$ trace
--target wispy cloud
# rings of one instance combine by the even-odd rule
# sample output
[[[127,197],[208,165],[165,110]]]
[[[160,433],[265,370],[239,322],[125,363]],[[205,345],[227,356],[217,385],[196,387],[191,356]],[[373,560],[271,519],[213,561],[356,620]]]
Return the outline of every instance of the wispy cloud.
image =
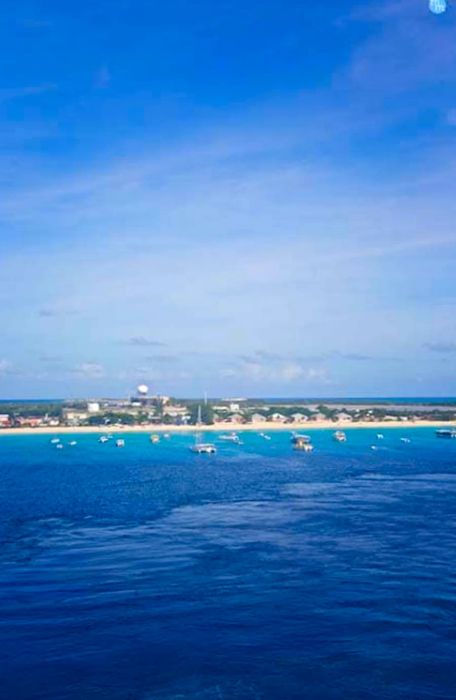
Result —
[[[144,336],[134,336],[125,341],[127,345],[134,347],[138,347],[142,348],[147,347],[165,347],[166,344],[160,341],[155,340],[148,338]]]
[[[93,362],[84,362],[74,368],[74,373],[84,378],[91,379],[102,379],[105,375],[105,371],[103,365]]]
[[[33,86],[28,86],[12,88],[6,88],[0,89],[0,103],[2,102],[34,96],[53,91],[57,89],[57,85],[50,83],[44,84]]]
[[[4,376],[8,374],[12,371],[12,365],[10,361],[3,358],[4,359],[0,359],[0,377]]]
[[[152,363],[166,364],[177,363],[180,359],[177,355],[160,353],[160,354],[151,355],[146,357],[145,360]]]
[[[111,82],[111,74],[107,66],[103,66],[96,72],[94,81],[95,87],[99,89],[104,89],[108,88]]]
[[[369,89],[371,91],[386,91],[390,93],[398,93],[431,83],[449,81],[453,81],[456,67],[456,45],[454,41],[455,19],[448,14],[443,22],[438,21],[429,13],[427,1],[419,2],[415,0],[395,0],[391,2],[380,2],[362,6],[351,15],[351,20],[369,22],[377,25],[371,36],[354,51],[347,76],[351,79],[353,85]]]
[[[319,383],[325,385],[331,382],[330,381],[327,369],[319,367],[306,366],[297,361],[290,360],[276,359],[268,360],[245,356],[241,356],[240,360],[237,364],[230,367],[224,367],[221,371],[222,376],[229,378],[239,377],[256,382],[270,382],[278,384],[283,383],[287,384],[298,381],[302,382]]]
[[[78,314],[77,310],[73,308],[66,308],[63,306],[59,307],[43,307],[38,310],[38,314],[40,317],[47,318],[60,317],[69,316],[73,316]]]
[[[425,344],[425,348],[433,353],[444,354],[444,355],[456,353],[456,342],[429,342]]]
[[[57,364],[63,362],[63,357],[56,355],[50,355],[44,354],[39,357],[39,361],[45,363],[53,364]]]

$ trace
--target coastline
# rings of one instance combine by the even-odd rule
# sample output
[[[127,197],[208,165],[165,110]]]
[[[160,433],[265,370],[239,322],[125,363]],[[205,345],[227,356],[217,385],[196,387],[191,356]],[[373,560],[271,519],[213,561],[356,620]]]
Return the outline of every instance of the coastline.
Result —
[[[287,432],[304,431],[308,432],[319,429],[333,430],[374,429],[446,428],[456,428],[456,421],[436,421],[426,420],[401,422],[379,421],[361,421],[356,423],[334,422],[327,420],[288,424],[261,422],[244,424],[212,425],[197,426],[193,425],[181,425],[150,424],[139,426],[78,426],[72,427],[66,426],[27,428],[8,428],[0,429],[0,436],[5,435],[10,436],[76,434],[92,434],[119,433],[125,434],[158,433],[184,433],[207,432],[221,433],[253,431],[260,432],[283,431]]]

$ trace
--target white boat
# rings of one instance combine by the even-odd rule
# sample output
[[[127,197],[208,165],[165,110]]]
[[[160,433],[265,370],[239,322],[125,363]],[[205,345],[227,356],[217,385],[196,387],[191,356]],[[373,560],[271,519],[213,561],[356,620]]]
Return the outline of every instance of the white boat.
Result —
[[[409,438],[403,437],[399,439],[401,440],[400,441],[406,444],[410,443],[412,441]]]
[[[162,436],[166,439],[170,439],[171,435],[168,433],[166,433]]]
[[[123,439],[117,439],[116,442],[116,447],[124,447],[125,445],[125,440]]]
[[[60,443],[60,438],[53,438],[50,440],[51,444],[56,444]]]
[[[63,444],[61,444],[60,442],[56,444],[56,448],[59,449],[63,449]]]
[[[150,442],[155,444],[160,442],[160,436],[156,434],[154,434],[150,436]]]
[[[106,443],[109,439],[109,437],[107,436],[102,436],[99,438],[99,442],[102,443]]]
[[[270,439],[271,441],[271,436],[264,433],[260,433],[259,435],[264,439],[269,441]]]
[[[346,442],[347,440],[346,434],[342,431],[336,431],[333,435],[333,439],[338,442]]]
[[[307,435],[297,434],[299,433],[293,433],[292,436],[291,440],[293,444],[297,444],[299,442],[305,444],[310,444],[311,442],[311,437]]]
[[[294,443],[294,449],[297,450],[307,452],[309,453],[314,451],[314,446],[310,443],[306,442],[302,442],[298,440]]]
[[[191,451],[198,454],[216,454],[217,450],[215,445],[211,443],[194,443],[196,444],[190,447]]]
[[[77,441],[73,440],[74,441],[70,441],[68,444],[71,446],[75,446],[77,445]]]
[[[230,433],[232,434],[224,434],[219,436],[219,440],[232,442],[237,444],[241,444],[240,439],[238,434],[234,432]]]
[[[456,429],[441,429],[435,431],[436,436],[440,438],[455,439],[456,437]]]
[[[382,434],[377,434],[377,439],[380,440],[384,439],[384,435]]]
[[[194,445],[190,447],[191,451],[197,454],[215,454],[217,450],[216,446],[212,443],[206,443],[202,442],[201,438],[202,436],[200,432],[195,433],[195,441]],[[199,405],[198,409],[197,426],[201,426],[201,408]]]
[[[378,450],[378,447],[374,445],[372,445],[371,448],[371,450],[375,451]]]

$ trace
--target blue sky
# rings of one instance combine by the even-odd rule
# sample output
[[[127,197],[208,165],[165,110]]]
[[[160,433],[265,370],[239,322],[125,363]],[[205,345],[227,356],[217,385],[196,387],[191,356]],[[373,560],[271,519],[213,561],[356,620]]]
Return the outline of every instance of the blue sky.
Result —
[[[157,3],[119,0],[74,3],[5,1],[0,12],[0,397],[125,395],[144,380],[156,391],[178,395],[354,396],[369,395],[456,395],[456,177],[456,3],[440,16],[430,14],[426,0],[294,2],[284,0]]]

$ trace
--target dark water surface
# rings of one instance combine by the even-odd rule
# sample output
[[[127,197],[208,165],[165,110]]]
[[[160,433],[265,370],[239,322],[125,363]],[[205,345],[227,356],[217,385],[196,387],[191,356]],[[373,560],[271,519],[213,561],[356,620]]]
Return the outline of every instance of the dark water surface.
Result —
[[[56,450],[47,437],[0,437],[0,697],[9,699],[114,700],[338,699],[454,699],[456,693],[456,440],[438,440],[430,429],[384,430],[385,439],[377,442],[374,431],[348,431],[348,444],[334,444],[328,431],[313,432],[316,451],[311,455],[292,453],[289,433],[274,434],[270,443],[253,434],[245,434],[243,447],[220,443],[218,456],[194,456],[188,449],[191,436],[177,436],[152,446],[145,435],[127,436],[124,450],[98,443],[96,436],[77,436],[78,446]],[[412,438],[410,445],[399,442],[404,434]]]

